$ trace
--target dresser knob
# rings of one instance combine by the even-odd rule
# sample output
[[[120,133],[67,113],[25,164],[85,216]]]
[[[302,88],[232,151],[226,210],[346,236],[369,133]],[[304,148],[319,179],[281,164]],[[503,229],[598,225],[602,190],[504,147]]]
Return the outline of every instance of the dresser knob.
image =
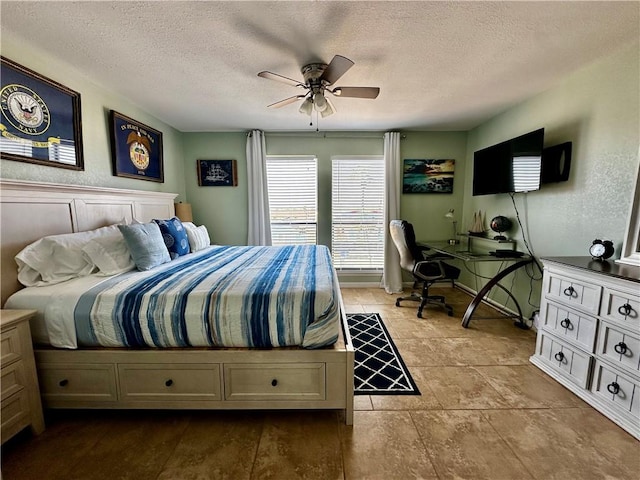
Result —
[[[64,379],[59,382],[59,386],[63,387],[67,386],[69,382],[68,379]]]
[[[617,382],[611,382],[607,387],[607,389],[610,393],[615,395],[619,393],[620,389],[619,384],[615,383]]]
[[[565,357],[564,353],[562,352],[557,352],[554,356],[555,359],[559,362],[563,361]]]
[[[632,311],[632,308],[630,304],[628,303],[626,303],[618,308],[618,313],[624,316],[629,316]]]
[[[166,386],[168,387],[172,386],[174,382],[173,381],[172,379],[168,379],[165,383]]]
[[[276,387],[278,383],[277,379],[273,379],[271,383],[271,385],[275,387],[275,385]]]
[[[626,353],[628,349],[627,345],[623,342],[620,342],[614,346],[614,350],[619,354],[624,354]]]
[[[569,318],[564,318],[560,323],[563,328],[570,329],[572,326],[572,324]]]
[[[565,296],[572,297],[573,297],[576,292],[574,288],[572,286],[568,286],[570,287],[565,288],[563,292]]]

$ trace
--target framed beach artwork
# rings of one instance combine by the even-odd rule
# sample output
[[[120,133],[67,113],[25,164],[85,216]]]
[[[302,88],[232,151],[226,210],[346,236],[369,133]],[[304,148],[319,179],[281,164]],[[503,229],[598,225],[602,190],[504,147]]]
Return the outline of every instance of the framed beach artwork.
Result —
[[[81,125],[81,113],[80,94],[57,82],[41,75],[6,58],[1,56],[0,77],[1,81],[0,100],[1,105],[0,128],[0,157],[4,159],[38,164],[76,170],[84,170]]]
[[[453,187],[455,163],[455,159],[404,159],[403,170],[403,193],[453,193]]]
[[[164,182],[162,133],[129,117],[115,111],[111,110],[110,116],[111,149],[112,157],[113,175],[123,177],[159,182]]]
[[[199,186],[237,186],[237,177],[236,160],[197,160],[197,166],[198,182]]]

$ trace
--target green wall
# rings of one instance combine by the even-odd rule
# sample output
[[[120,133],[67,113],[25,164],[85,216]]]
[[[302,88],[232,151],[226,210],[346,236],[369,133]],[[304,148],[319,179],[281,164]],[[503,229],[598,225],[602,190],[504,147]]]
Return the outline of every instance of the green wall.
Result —
[[[84,160],[84,171],[74,171],[66,169],[0,159],[0,175],[4,178],[81,185],[90,185],[119,188],[180,193],[182,199],[186,195],[183,166],[183,145],[181,133],[138,108],[130,101],[111,92],[69,65],[62,63],[31,47],[23,41],[15,41],[3,33],[2,38],[2,55],[63,85],[79,93],[81,97],[81,111]],[[109,140],[109,113],[111,109],[115,110],[153,128],[163,132],[164,183],[124,178],[113,176]]]
[[[518,105],[469,132],[467,150],[467,163],[471,165],[474,151],[541,127],[545,127],[545,147],[571,140],[573,149],[570,177],[568,182],[543,185],[539,191],[516,195],[516,203],[528,234],[529,244],[536,256],[586,256],[593,238],[612,239],[618,257],[625,234],[639,159],[640,131],[640,49],[636,43],[570,75],[552,88]],[[471,196],[472,167],[465,177],[464,224],[469,226],[474,211],[481,210],[486,213],[487,222],[495,215],[504,215],[515,221],[515,211],[509,195]],[[531,281],[521,269],[513,286],[522,307],[528,304]],[[518,240],[518,250],[524,250],[523,233],[516,225],[508,235]],[[539,304],[539,282],[533,282],[532,305]],[[526,308],[528,316],[534,309],[533,305]],[[468,274],[461,279],[471,285]]]

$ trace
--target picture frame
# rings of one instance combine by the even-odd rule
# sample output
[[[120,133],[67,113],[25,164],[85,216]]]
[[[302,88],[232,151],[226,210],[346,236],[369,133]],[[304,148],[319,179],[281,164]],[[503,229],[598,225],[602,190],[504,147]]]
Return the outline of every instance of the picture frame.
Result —
[[[0,158],[10,160],[75,170],[84,170],[81,113],[81,98],[79,93],[57,82],[23,66],[5,57],[0,56],[0,136]]]
[[[164,179],[163,162],[163,136],[161,132],[116,111],[110,109],[110,137],[113,173],[114,176],[138,179],[163,183]]]
[[[199,186],[237,186],[237,175],[236,160],[197,160],[197,166],[198,182]]]
[[[403,168],[403,188],[402,192],[407,194],[422,193],[453,193],[453,189],[455,166],[455,159],[404,159]]]

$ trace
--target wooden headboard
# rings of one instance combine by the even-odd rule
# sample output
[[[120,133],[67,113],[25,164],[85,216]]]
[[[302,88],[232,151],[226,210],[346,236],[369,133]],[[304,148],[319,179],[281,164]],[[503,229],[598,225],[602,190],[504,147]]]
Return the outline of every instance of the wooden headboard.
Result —
[[[0,179],[0,218],[1,306],[8,297],[22,287],[17,280],[17,266],[14,259],[15,255],[33,241],[48,235],[85,231],[120,222],[136,220],[146,222],[154,218],[170,218],[174,213],[174,199],[178,194],[59,184]]]

